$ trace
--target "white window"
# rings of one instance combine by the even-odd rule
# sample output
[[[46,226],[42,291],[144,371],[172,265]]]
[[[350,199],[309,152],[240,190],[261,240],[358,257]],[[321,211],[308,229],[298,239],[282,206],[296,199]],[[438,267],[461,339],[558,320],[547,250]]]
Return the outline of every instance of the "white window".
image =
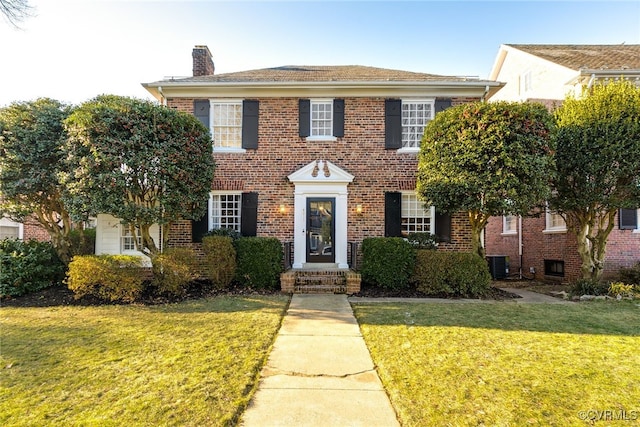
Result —
[[[311,124],[310,129],[311,137],[333,137],[333,100],[310,100],[310,110]]]
[[[0,226],[0,240],[7,239],[19,239],[20,237],[20,230],[18,226]]]
[[[544,231],[549,233],[558,232],[565,232],[567,228],[566,227],[566,223],[563,217],[559,214],[555,212],[550,210],[547,207],[545,216],[546,218],[546,227]]]
[[[126,252],[135,251],[136,247],[134,237],[131,232],[129,224],[122,224],[121,227],[121,252]],[[141,236],[138,239],[139,244],[141,244]]]
[[[241,201],[242,197],[240,193],[225,194],[221,193],[213,193],[211,196],[211,228],[215,229],[224,228],[229,228],[234,230],[240,232],[241,220]]]
[[[513,215],[507,215],[503,216],[503,233],[501,234],[517,234],[517,229],[518,217]]]
[[[229,100],[231,101],[221,101],[211,102],[212,131],[212,135],[214,143],[214,149],[242,149],[242,101]]]
[[[402,144],[403,148],[408,148],[415,149],[419,148],[424,133],[424,129],[428,122],[433,119],[434,111],[434,100],[402,100]]]
[[[434,224],[435,210],[433,207],[425,209],[423,202],[419,200],[415,193],[403,193],[402,196],[401,210],[402,222],[402,233],[404,237],[409,233],[429,233],[434,234],[435,231],[433,225]]]

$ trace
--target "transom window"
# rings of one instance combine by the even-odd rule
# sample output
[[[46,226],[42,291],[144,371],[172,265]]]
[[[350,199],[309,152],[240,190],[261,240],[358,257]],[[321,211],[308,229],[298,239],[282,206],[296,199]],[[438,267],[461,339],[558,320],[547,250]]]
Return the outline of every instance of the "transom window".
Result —
[[[212,134],[215,148],[242,148],[242,101],[228,101],[226,102],[211,102],[212,120]]]
[[[402,222],[401,226],[403,237],[411,233],[434,233],[433,225],[434,221],[434,209],[433,207],[426,209],[424,207],[424,203],[418,199],[416,195],[411,193],[403,193],[402,196],[401,210]]]
[[[311,136],[333,136],[333,100],[313,100],[310,102],[311,112]]]
[[[405,148],[419,148],[422,137],[424,133],[424,129],[428,122],[433,119],[434,107],[434,100],[402,100],[402,146]]]
[[[136,249],[134,237],[131,232],[129,225],[121,225],[121,252],[130,251],[135,251]],[[141,245],[141,239],[139,236],[138,241]]]
[[[240,232],[241,222],[241,193],[235,194],[212,194],[211,212],[212,226],[214,229],[225,228],[229,228],[234,230]]]

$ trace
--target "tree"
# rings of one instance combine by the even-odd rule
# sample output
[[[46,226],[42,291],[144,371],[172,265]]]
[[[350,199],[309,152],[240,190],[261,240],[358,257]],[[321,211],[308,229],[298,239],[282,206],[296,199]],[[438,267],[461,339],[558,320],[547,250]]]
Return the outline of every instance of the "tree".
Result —
[[[441,212],[467,211],[471,227],[473,251],[484,257],[481,235],[489,217],[499,215],[528,215],[535,206],[542,204],[549,193],[549,174],[553,159],[550,144],[550,133],[553,123],[550,113],[541,104],[501,102],[491,103],[475,102],[452,107],[440,112],[427,126],[422,140],[418,163],[417,190],[419,197],[429,205],[435,205]]]
[[[31,7],[29,4],[28,0],[0,0],[0,12],[9,23],[15,27],[18,27],[18,24],[31,15]]]
[[[60,181],[59,174],[69,168],[61,145],[67,136],[62,123],[70,113],[70,107],[51,99],[42,98],[31,102],[14,103],[0,110],[0,213],[20,222],[32,215],[49,234],[53,245],[62,261],[66,264],[70,261],[69,233],[72,227],[71,217],[63,201],[64,187]]]
[[[78,167],[64,179],[69,185],[70,192],[69,207],[75,213],[107,213],[119,218],[130,227],[137,249],[149,255],[153,259],[160,251],[159,242],[155,242],[149,231],[152,224],[160,224],[165,248],[168,241],[170,225],[178,219],[198,219],[204,214],[214,172],[211,137],[208,130],[192,115],[146,101],[123,97],[102,95],[79,106],[66,121],[69,136],[66,148],[70,159]]]
[[[553,183],[554,193],[549,206],[563,216],[569,230],[576,234],[579,254],[581,258],[581,275],[586,280],[598,280],[601,276],[605,262],[607,239],[614,226],[616,212],[621,208],[636,208],[640,206],[640,89],[625,80],[604,85],[598,84],[586,91],[581,99],[567,98],[555,114],[557,127],[554,137],[557,145],[555,178]]]

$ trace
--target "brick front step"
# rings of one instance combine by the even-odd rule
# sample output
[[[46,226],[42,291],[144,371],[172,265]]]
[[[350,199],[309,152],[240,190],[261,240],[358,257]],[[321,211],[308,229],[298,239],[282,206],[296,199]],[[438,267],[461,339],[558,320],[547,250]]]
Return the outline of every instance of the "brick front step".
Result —
[[[349,270],[339,270],[289,270],[281,274],[281,291],[288,293],[344,293],[351,294],[359,292],[360,288],[360,274],[354,272]]]

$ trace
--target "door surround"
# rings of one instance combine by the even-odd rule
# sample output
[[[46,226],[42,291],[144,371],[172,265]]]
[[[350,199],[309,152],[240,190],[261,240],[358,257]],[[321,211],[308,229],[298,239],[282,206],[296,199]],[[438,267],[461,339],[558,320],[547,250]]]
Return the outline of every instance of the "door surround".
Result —
[[[348,194],[347,187],[355,177],[327,160],[318,160],[312,161],[312,162],[289,175],[288,179],[295,185],[294,194],[294,250],[293,269],[300,269],[313,266],[313,264],[306,265],[306,257],[307,237],[306,233],[307,205],[307,198],[335,198],[334,228],[335,227],[334,245],[335,263],[338,268],[345,269],[349,268],[347,257],[347,234]]]

